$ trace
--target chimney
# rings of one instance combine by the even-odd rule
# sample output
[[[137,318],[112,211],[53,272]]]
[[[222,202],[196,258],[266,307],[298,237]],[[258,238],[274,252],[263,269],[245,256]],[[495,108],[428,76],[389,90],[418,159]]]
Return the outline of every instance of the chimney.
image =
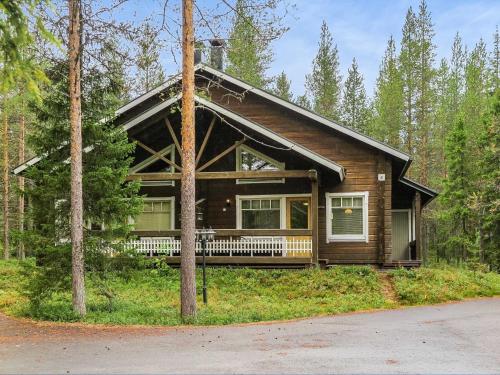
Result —
[[[195,65],[201,63],[202,59],[203,49],[204,51],[204,46],[203,42],[195,42],[195,44],[194,49],[195,47],[194,54],[194,63]]]
[[[211,47],[210,50],[210,65],[214,68],[222,71],[223,70],[223,66],[224,50],[225,44],[223,39],[211,39],[210,42]]]

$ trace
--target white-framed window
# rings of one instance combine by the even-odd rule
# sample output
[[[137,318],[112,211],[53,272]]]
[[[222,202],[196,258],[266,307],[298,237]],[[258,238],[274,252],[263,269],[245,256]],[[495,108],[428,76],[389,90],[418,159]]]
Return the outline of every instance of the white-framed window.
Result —
[[[343,241],[346,242],[368,242],[368,192],[356,192],[352,193],[326,193],[326,208],[327,242]]]
[[[173,166],[169,165],[164,161],[157,155],[152,155],[139,163],[130,168],[129,174],[142,172],[143,171],[154,164],[157,163],[159,164],[157,170],[158,171],[168,172],[172,173],[176,171]],[[160,155],[163,157],[165,157],[175,163],[175,146],[172,144],[159,151]],[[145,181],[141,182],[141,186],[174,186],[175,182],[172,180],[166,180],[164,181]]]
[[[130,220],[130,222],[133,226],[135,231],[162,231],[175,229],[175,197],[150,197],[144,198],[143,211],[138,215]]]
[[[273,195],[236,195],[236,225],[237,229],[287,229],[287,218],[286,214],[287,206],[287,198],[308,198],[311,194],[277,194]]]
[[[246,145],[241,145],[236,148],[236,171],[276,171],[285,169],[285,163],[280,162]],[[283,178],[279,179],[261,179],[256,178],[252,179],[236,179],[236,184],[264,183],[284,183],[285,181]]]

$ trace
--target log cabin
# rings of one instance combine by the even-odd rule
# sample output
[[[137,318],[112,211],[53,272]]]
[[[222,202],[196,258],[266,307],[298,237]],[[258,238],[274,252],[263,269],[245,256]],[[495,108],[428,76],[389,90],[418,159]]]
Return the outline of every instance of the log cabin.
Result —
[[[407,154],[263,90],[252,86],[211,66],[199,63],[195,66],[196,96],[196,227],[215,229],[215,239],[207,244],[207,264],[279,267],[302,267],[310,265],[353,264],[370,264],[382,267],[419,266],[422,257],[421,224],[421,211],[438,193],[405,177],[412,160]],[[134,238],[126,245],[150,256],[165,256],[169,264],[180,263],[180,227],[181,118],[179,109],[182,93],[181,76],[177,75],[117,110],[114,121],[126,131],[130,140],[137,144],[128,180],[140,180],[144,204],[143,212],[132,220]],[[13,170],[17,175],[40,159],[34,158]],[[202,254],[198,243],[197,256]]]

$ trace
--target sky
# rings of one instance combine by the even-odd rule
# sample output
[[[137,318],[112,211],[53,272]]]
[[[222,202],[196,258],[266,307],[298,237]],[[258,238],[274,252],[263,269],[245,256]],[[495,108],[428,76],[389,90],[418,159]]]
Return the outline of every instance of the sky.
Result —
[[[370,96],[373,92],[380,64],[389,36],[393,35],[398,44],[401,39],[401,32],[406,12],[411,5],[418,12],[419,0],[286,0],[294,3],[295,7],[287,17],[285,22],[291,29],[272,45],[274,52],[274,58],[268,73],[273,76],[284,70],[292,82],[292,91],[298,95],[304,92],[305,75],[310,72],[313,59],[317,51],[321,24],[324,19],[327,23],[339,50],[341,76],[345,78],[353,57],[357,60],[360,70],[364,77],[366,90]],[[492,47],[492,36],[496,27],[500,22],[500,0],[427,0],[435,31],[434,43],[436,47],[436,65],[442,57],[449,57],[454,36],[458,32],[469,49],[472,49],[477,41],[482,37],[486,42],[489,51]],[[120,11],[120,17],[138,19],[147,17],[153,13],[160,14],[164,0],[131,0]],[[172,54],[165,49],[161,56],[162,63],[168,75],[176,73],[179,68],[179,63],[173,61]],[[215,0],[196,0],[199,7],[209,9],[222,2]]]

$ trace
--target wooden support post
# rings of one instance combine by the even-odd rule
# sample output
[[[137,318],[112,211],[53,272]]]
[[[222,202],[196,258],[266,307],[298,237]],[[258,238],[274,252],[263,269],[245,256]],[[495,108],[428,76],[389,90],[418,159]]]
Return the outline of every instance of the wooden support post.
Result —
[[[311,176],[311,212],[312,246],[312,263],[318,266],[319,252],[319,243],[318,222],[319,190],[317,174],[315,173],[314,176]]]
[[[182,155],[182,153],[181,148],[175,133],[168,118],[165,118],[165,123],[167,127],[172,138],[178,153],[181,155]]]
[[[377,243],[377,252],[379,260],[381,264],[385,263],[386,259],[385,258],[385,189],[386,179],[391,177],[386,175],[385,160],[385,156],[379,153],[377,160],[377,204],[376,213],[377,217],[376,221]],[[382,175],[384,176],[383,181],[381,181]]]
[[[415,205],[414,203],[415,211],[415,238],[416,258],[418,260],[422,260],[422,256],[421,229],[421,197],[420,192],[416,192],[415,195]]]
[[[209,139],[212,131],[215,124],[216,116],[213,116],[212,120],[209,126],[206,134],[196,157],[196,166],[197,166],[202,156]]]

